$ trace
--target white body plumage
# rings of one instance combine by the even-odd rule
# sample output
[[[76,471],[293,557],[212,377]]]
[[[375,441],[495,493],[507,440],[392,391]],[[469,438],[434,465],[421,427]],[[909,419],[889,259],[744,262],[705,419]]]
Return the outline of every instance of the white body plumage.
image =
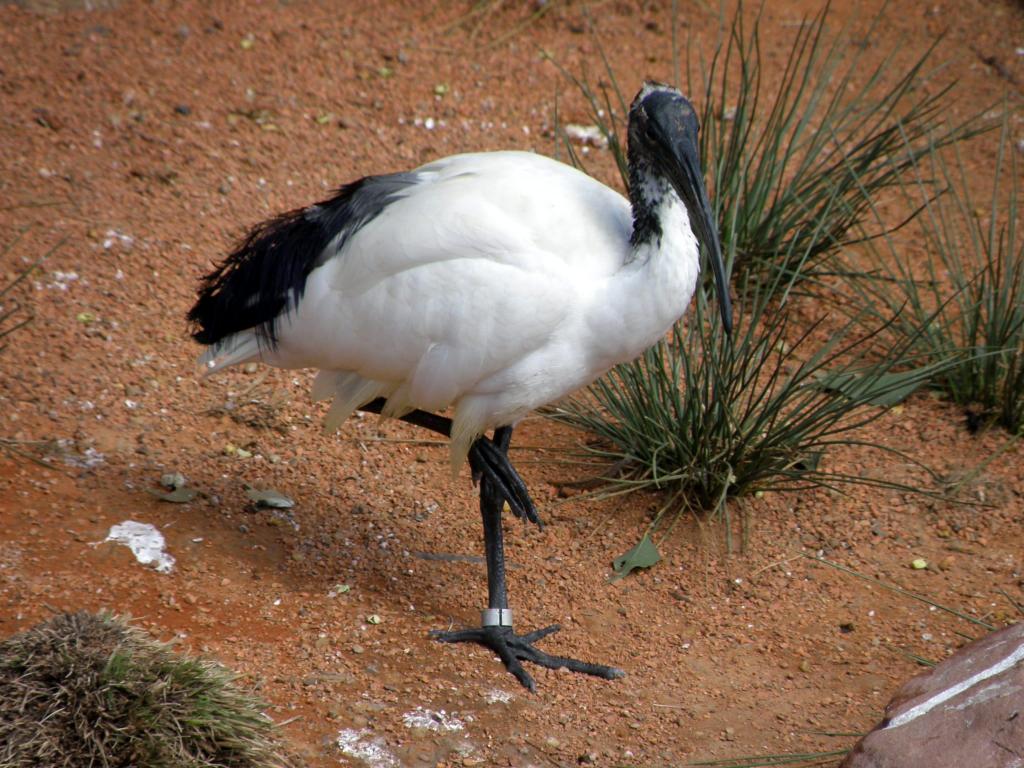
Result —
[[[413,170],[411,183],[350,237],[339,232],[306,280],[302,298],[277,320],[277,345],[262,344],[254,328],[238,332],[211,346],[200,360],[211,370],[255,359],[283,368],[319,368],[313,399],[335,398],[326,423],[333,430],[361,405],[382,396],[389,400],[384,415],[399,416],[415,408],[431,411],[453,408],[451,455],[454,469],[461,465],[473,440],[490,428],[513,424],[532,410],[586,385],[617,363],[630,360],[659,339],[686,310],[699,274],[699,252],[684,203],[656,174],[642,179],[644,194],[661,225],[658,235],[632,246],[633,219],[628,199],[568,165],[531,153],[495,152],[452,156]]]

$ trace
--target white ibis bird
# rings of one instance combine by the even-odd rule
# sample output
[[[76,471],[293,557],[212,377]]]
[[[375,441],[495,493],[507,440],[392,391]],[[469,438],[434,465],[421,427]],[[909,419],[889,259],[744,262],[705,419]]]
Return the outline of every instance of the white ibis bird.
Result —
[[[731,328],[731,310],[716,226],[709,207],[699,160],[697,113],[678,90],[647,82],[631,104],[628,129],[629,200],[581,172],[551,159],[522,151],[463,154],[438,160],[411,171],[366,177],[341,187],[332,198],[258,224],[221,265],[204,278],[198,299],[188,316],[195,340],[209,346],[200,361],[211,371],[257,359],[280,368],[317,368],[313,399],[334,398],[325,421],[333,430],[356,409],[401,419],[448,436],[453,471],[468,457],[474,481],[479,481],[490,598],[479,628],[433,633],[442,642],[477,642],[491,648],[525,687],[535,686],[522,661],[610,678],[623,676],[622,670],[544,653],[534,643],[560,628],[556,625],[522,635],[514,634],[506,590],[501,518],[505,501],[516,516],[541,524],[525,485],[506,456],[513,428],[524,415],[587,384],[618,363],[630,360],[661,338],[688,307],[699,275],[699,242],[710,254],[725,329]],[[451,408],[451,419],[436,413]]]

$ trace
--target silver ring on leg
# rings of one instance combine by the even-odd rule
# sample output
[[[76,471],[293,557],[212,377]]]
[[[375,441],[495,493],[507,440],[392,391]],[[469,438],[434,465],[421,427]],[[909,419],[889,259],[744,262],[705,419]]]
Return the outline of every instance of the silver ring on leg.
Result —
[[[513,623],[513,614],[511,609],[505,608],[486,608],[481,613],[481,627],[499,626],[506,627],[512,627]]]

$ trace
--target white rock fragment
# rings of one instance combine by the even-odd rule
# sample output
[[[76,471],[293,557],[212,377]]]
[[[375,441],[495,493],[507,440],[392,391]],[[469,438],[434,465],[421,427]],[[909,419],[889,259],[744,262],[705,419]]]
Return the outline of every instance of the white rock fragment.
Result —
[[[115,245],[119,245],[128,251],[134,246],[134,239],[132,236],[125,234],[113,229],[108,229],[105,233],[102,243],[102,247],[106,250],[110,250]]]
[[[594,146],[600,148],[607,148],[608,141],[597,125],[591,125],[567,124],[564,128],[565,133],[568,138],[581,144]]]
[[[350,729],[343,729],[338,734],[336,743],[340,751],[347,756],[363,761],[372,768],[395,768],[400,764],[387,748],[382,738],[372,738],[371,732],[367,729],[358,730]]]
[[[513,695],[509,692],[499,689],[492,689],[484,694],[485,701],[489,704],[504,703],[508,703],[513,699]]]
[[[111,527],[108,535],[104,542],[113,542],[128,546],[141,564],[154,567],[157,572],[168,573],[172,570],[175,562],[174,558],[165,551],[165,539],[158,529],[153,525],[129,520]]]
[[[445,710],[433,711],[420,706],[414,710],[403,714],[403,721],[407,728],[420,728],[435,731],[462,731],[465,726],[463,722],[452,715],[448,715]]]
[[[62,457],[66,465],[79,468],[90,469],[97,467],[105,462],[105,455],[92,447],[88,447],[80,454],[68,453],[64,453]]]
[[[425,117],[427,118],[417,117],[412,120],[412,124],[416,127],[421,127],[429,131],[433,131],[436,128],[442,128],[446,126],[446,121],[436,119],[433,117]]]
[[[71,283],[79,280],[80,276],[74,271],[66,271],[55,270],[53,273],[53,281],[45,285],[46,288],[55,289],[62,291],[67,291]],[[36,283],[37,288],[43,287],[38,283]]]

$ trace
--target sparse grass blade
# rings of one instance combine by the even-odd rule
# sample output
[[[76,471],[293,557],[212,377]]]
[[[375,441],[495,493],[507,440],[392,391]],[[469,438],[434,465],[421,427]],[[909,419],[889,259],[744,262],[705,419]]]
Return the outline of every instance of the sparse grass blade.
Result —
[[[767,755],[747,756],[685,763],[695,768],[769,768],[775,766],[785,766],[789,768],[811,768],[815,766],[825,766],[838,765],[840,761],[850,751],[848,749],[817,752],[775,754]]]
[[[803,557],[857,578],[877,585],[908,598],[921,602],[931,607],[954,616],[969,623],[979,626],[990,632],[994,631],[996,627],[956,609],[944,605],[930,598],[910,591],[903,588],[880,580],[819,556],[804,554]]]
[[[13,335],[23,329],[33,321],[34,315],[15,294],[15,289],[28,278],[37,267],[66,241],[66,237],[59,242],[34,262],[25,267],[10,280],[6,285],[0,286],[0,354],[6,350]],[[39,457],[23,449],[31,444],[21,440],[15,440],[0,436],[0,451],[46,466]],[[30,228],[23,228],[13,240],[7,244],[0,253],[0,263],[16,248]]]
[[[920,666],[931,668],[937,666],[937,662],[927,659],[912,652],[888,643],[884,643],[884,646],[893,652],[911,661]]]
[[[5,285],[0,286],[0,352],[6,349],[9,337],[30,323],[33,318],[32,314],[19,300],[12,298],[14,289],[29,277],[32,271],[64,241],[51,249],[46,255],[23,269]],[[14,240],[5,247],[0,255],[0,261],[13,251],[28,230],[21,231]]]

